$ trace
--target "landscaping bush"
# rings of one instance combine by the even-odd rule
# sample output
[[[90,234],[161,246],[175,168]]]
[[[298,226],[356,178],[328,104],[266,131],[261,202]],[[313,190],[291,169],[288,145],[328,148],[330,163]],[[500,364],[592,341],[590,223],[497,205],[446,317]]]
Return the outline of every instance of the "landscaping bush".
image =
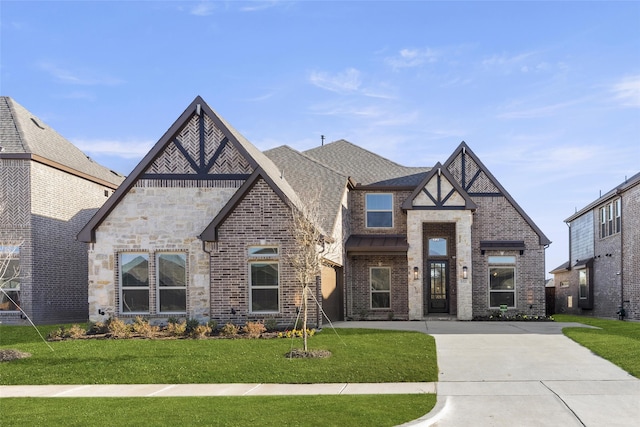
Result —
[[[190,333],[189,335],[193,338],[200,339],[207,337],[211,332],[211,328],[207,325],[200,325],[200,324],[194,328],[193,329]]]
[[[232,323],[227,323],[222,327],[220,331],[221,335],[229,337],[229,336],[233,336],[237,335],[239,331],[239,327]]]
[[[247,322],[245,326],[243,327],[242,331],[247,334],[251,338],[259,338],[262,334],[262,333],[266,332],[266,328],[263,323],[259,322]]]
[[[128,338],[132,335],[132,330],[130,326],[123,321],[117,318],[110,318],[107,325],[109,332],[113,338]]]
[[[133,325],[131,326],[133,333],[143,336],[143,337],[152,338],[157,335],[159,331],[159,327],[150,325],[147,319],[145,319],[141,316],[137,316],[134,321]]]

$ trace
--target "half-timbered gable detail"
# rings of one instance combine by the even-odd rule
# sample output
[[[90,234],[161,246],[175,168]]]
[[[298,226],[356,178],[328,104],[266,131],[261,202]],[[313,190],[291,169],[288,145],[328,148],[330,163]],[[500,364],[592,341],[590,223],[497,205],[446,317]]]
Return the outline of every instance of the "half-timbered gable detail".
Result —
[[[475,209],[475,205],[467,193],[447,170],[439,162],[426,176],[409,198],[403,203],[403,209]]]

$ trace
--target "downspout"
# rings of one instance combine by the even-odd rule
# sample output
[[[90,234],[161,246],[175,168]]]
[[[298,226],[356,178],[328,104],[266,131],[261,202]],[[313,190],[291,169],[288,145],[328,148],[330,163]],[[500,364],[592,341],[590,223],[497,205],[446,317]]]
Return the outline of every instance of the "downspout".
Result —
[[[624,266],[624,254],[625,256],[624,247],[624,228],[622,222],[624,217],[623,212],[622,194],[620,194],[620,218],[621,222],[620,227],[620,244],[621,248],[620,253],[620,271],[619,275],[620,285],[620,299],[621,297],[620,306],[620,311],[624,313]]]

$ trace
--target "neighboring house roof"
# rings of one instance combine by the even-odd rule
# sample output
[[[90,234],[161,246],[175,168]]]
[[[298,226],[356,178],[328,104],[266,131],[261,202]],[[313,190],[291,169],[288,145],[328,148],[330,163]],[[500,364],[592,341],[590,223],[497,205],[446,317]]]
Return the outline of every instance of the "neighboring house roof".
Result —
[[[233,148],[239,152],[248,162],[254,173],[250,177],[262,176],[266,178],[269,185],[275,185],[277,194],[299,208],[302,206],[299,198],[287,181],[280,176],[279,171],[275,164],[208,106],[199,95],[194,100],[134,169],[121,185],[78,234],[78,239],[87,242],[95,242],[95,230],[129,191],[140,178],[150,177],[144,173],[153,166],[155,160],[162,155],[169,144],[173,143],[179,133],[187,126],[194,115],[207,115],[221,131]],[[208,164],[206,165],[194,165],[194,176],[199,178],[206,177],[207,170],[216,165]],[[239,189],[248,191],[252,186],[246,185]],[[210,234],[202,233],[205,237]]]
[[[570,270],[570,261],[567,261],[550,271],[550,274],[555,274],[565,272]]]
[[[265,151],[264,154],[276,164],[284,177],[291,185],[308,208],[317,213],[321,226],[327,233],[331,234],[335,227],[335,222],[341,209],[342,201],[348,182],[348,176],[335,171],[313,159],[285,145]]]
[[[114,189],[124,180],[123,176],[95,162],[79,149],[10,97],[0,96],[0,157],[5,158],[26,159],[33,160]]]
[[[586,213],[592,210],[599,205],[611,199],[624,192],[630,188],[636,185],[640,184],[640,172],[639,172],[623,182],[594,201],[572,215],[563,222],[570,222],[581,216]]]
[[[352,179],[359,185],[394,185],[415,186],[420,182],[421,178],[420,174],[429,171],[429,167],[409,167],[403,166],[342,139],[328,144],[305,151],[304,154]],[[402,180],[394,182],[393,180],[398,178]]]

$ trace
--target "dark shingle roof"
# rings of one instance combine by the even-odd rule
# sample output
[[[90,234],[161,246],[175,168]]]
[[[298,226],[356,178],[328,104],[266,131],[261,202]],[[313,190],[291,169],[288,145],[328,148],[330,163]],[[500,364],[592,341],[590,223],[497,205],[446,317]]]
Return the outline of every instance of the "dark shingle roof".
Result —
[[[403,166],[344,140],[339,140],[328,144],[305,151],[305,155],[351,178],[357,183],[363,185],[371,185],[375,184],[396,186],[400,182],[405,185],[416,185],[421,181],[417,175],[430,171],[429,167],[409,167]],[[403,179],[399,182],[393,181],[399,178]],[[408,177],[416,178],[410,181]]]
[[[348,177],[335,171],[324,165],[287,146],[282,146],[263,152],[279,168],[284,178],[293,188],[308,208],[314,209],[313,203],[317,205],[321,228],[330,235],[335,227],[335,223],[341,208],[341,203],[348,181]]]
[[[35,160],[45,161],[51,166],[64,168],[67,172],[74,173],[89,179],[95,179],[105,183],[109,183],[114,189],[123,181],[124,177],[95,162],[79,149],[10,97],[2,96],[0,100],[0,155],[7,157],[25,155]]]

